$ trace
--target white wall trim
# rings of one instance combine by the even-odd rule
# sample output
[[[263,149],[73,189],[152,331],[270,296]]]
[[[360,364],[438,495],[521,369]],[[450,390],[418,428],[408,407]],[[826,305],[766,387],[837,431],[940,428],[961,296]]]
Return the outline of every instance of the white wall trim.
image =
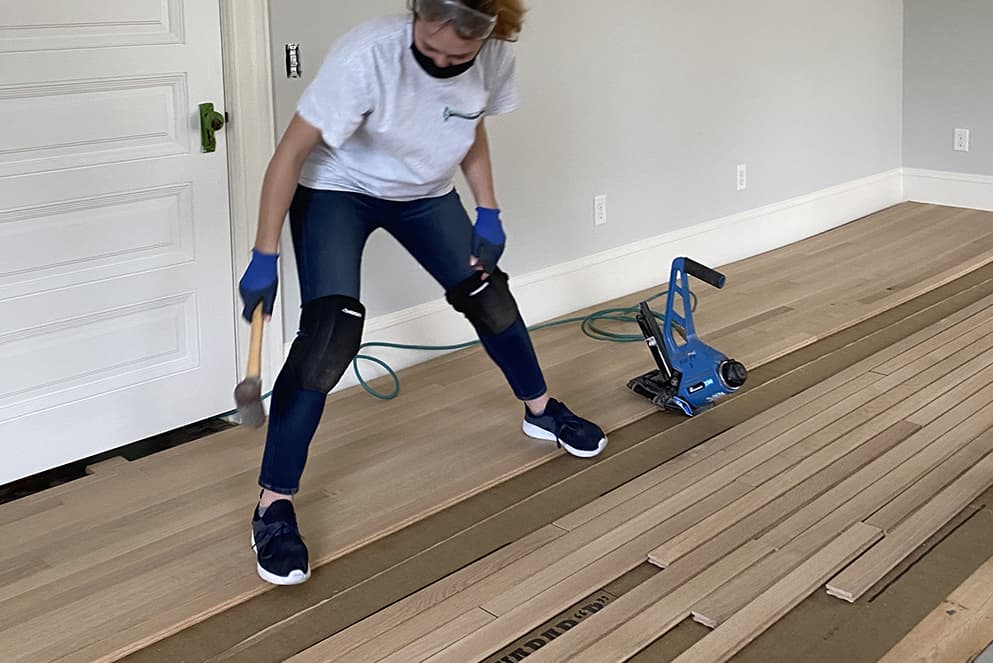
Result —
[[[528,325],[534,325],[603,302],[656,286],[663,289],[672,259],[684,254],[711,266],[718,267],[813,236],[904,201],[903,179],[900,168],[766,206],[685,228],[516,277],[512,276],[512,287]],[[418,345],[450,345],[475,340],[473,329],[441,299],[368,320],[363,340]],[[440,352],[380,349],[370,352],[399,370],[437,356]],[[367,379],[382,375],[383,371],[373,364],[362,363],[360,368]],[[358,384],[352,372],[348,371],[338,386],[339,390]]]
[[[224,132],[228,153],[233,265],[234,271],[232,284],[235,291],[239,372],[245,368],[249,339],[249,326],[240,319],[241,300],[237,292],[237,283],[248,264],[255,239],[260,191],[264,175],[275,146],[275,116],[272,81],[268,0],[220,0],[225,94],[225,108],[231,119]],[[266,326],[263,356],[263,388],[268,391],[283,361],[284,345],[281,302],[277,300],[271,323]]]
[[[993,177],[962,173],[907,168],[903,170],[906,196],[909,201],[989,211],[993,211]]]

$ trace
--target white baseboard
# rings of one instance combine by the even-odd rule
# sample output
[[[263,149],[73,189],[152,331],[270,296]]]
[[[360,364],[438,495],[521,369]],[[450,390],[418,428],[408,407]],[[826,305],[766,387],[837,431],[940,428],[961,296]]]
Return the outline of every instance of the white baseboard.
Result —
[[[810,237],[904,201],[902,173],[897,169],[782,202],[689,227],[520,276],[512,276],[511,287],[529,326],[625,295],[666,283],[672,259],[683,254],[715,268]],[[475,334],[465,319],[451,309],[444,300],[437,300],[367,321],[364,340],[415,345],[452,345],[474,340]],[[436,352],[374,348],[369,352],[399,370],[441,355]],[[385,374],[381,368],[364,361],[359,367],[366,380]],[[350,369],[335,391],[359,384]]]
[[[906,198],[910,201],[989,211],[993,211],[993,177],[987,176],[940,171],[913,169],[903,169]]]

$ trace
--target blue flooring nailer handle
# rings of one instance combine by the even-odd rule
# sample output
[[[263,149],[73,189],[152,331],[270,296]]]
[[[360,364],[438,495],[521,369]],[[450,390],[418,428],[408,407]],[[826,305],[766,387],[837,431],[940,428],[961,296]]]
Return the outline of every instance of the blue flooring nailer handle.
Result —
[[[719,289],[723,288],[726,280],[724,275],[689,258],[684,257],[683,260],[685,272],[691,276],[695,277]]]

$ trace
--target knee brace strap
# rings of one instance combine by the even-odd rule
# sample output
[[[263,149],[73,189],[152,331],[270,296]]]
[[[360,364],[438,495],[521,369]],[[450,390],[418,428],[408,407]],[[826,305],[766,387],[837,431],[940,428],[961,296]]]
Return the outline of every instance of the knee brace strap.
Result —
[[[305,389],[329,393],[339,381],[360,347],[366,312],[364,306],[357,300],[351,297],[335,295],[314,300],[305,304],[302,309],[300,328],[287,359],[287,364],[299,377],[301,386]]]
[[[493,336],[504,332],[516,322],[520,315],[518,307],[508,285],[508,275],[498,269],[484,281],[480,271],[446,292],[446,299],[455,309],[464,315],[480,334]]]

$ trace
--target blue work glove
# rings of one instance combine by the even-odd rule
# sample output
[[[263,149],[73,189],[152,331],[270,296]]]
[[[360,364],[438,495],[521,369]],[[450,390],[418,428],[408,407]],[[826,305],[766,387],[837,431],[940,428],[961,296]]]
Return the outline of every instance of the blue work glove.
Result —
[[[500,210],[480,207],[476,207],[477,219],[474,229],[472,244],[472,255],[479,259],[479,264],[487,274],[492,274],[505,248],[506,238],[499,216]]]
[[[279,254],[269,254],[253,249],[251,261],[239,283],[239,289],[244,304],[243,317],[251,323],[253,313],[259,302],[263,302],[263,313],[267,316],[272,315],[278,284],[277,263]]]

